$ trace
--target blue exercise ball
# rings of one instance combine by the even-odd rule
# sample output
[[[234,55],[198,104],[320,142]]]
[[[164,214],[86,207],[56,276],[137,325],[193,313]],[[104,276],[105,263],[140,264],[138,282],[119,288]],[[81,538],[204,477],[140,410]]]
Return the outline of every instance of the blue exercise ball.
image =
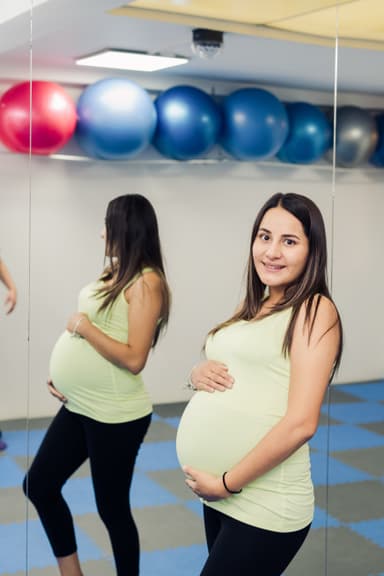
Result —
[[[208,152],[217,143],[222,127],[222,115],[219,105],[206,92],[191,86],[175,86],[163,92],[155,101],[155,105],[158,119],[153,144],[162,155],[179,160],[189,160],[200,156]]]
[[[277,155],[280,160],[291,163],[299,163],[306,164],[314,162],[323,156],[323,154],[332,146],[332,129],[331,124],[325,113],[316,106],[304,102],[286,103],[289,122],[289,132],[288,136]]]
[[[228,153],[241,160],[260,160],[274,156],[281,147],[287,137],[289,124],[288,117],[284,104],[272,94],[262,89],[252,88],[244,88],[236,91],[225,97],[223,101],[224,127],[223,131],[222,144]]]
[[[98,158],[114,160],[130,158],[142,152],[150,143],[156,127],[156,112],[154,104],[148,93],[134,82],[123,78],[109,78],[98,81],[87,87],[81,94],[77,104],[78,121],[77,125],[76,136],[80,146],[88,155]]]
[[[376,148],[370,160],[371,163],[378,167],[384,167],[384,114],[382,113],[376,117],[376,123],[378,131],[378,140]]]
[[[336,164],[345,167],[352,167],[357,166],[367,161],[371,156],[375,150],[378,139],[378,132],[376,123],[372,115],[367,111],[356,106],[344,106],[337,109],[336,120]]]

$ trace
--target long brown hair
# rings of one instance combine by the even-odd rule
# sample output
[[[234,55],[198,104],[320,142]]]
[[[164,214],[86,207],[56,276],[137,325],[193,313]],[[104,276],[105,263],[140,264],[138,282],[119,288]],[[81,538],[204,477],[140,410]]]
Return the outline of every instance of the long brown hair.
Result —
[[[281,206],[301,222],[309,244],[309,249],[306,265],[301,275],[286,287],[283,300],[271,308],[270,314],[292,307],[292,312],[283,343],[283,352],[286,356],[290,352],[293,334],[299,311],[304,302],[306,306],[305,321],[309,326],[309,338],[310,338],[316,317],[321,296],[325,296],[333,302],[329,291],[327,277],[327,255],[326,234],[323,218],[320,211],[314,202],[305,196],[293,193],[276,193],[261,208],[254,223],[251,238],[246,279],[246,292],[245,297],[239,308],[233,316],[210,331],[211,336],[221,329],[240,320],[254,320],[261,309],[265,294],[266,285],[261,281],[255,269],[252,252],[252,247],[265,214],[269,209]],[[336,357],[333,374],[340,364],[343,345],[343,339],[341,319],[335,305],[337,316],[335,326],[338,322],[340,333],[339,348]]]
[[[99,310],[106,309],[113,304],[123,289],[137,276],[141,274],[144,268],[150,268],[158,274],[162,280],[163,296],[163,303],[162,312],[154,335],[153,346],[155,345],[161,332],[167,325],[170,307],[170,293],[164,268],[156,213],[152,205],[144,196],[137,194],[127,194],[115,198],[108,203],[105,222],[106,235],[105,258],[108,264],[100,278],[104,283],[112,279],[112,283],[99,288],[98,294],[102,300]]]

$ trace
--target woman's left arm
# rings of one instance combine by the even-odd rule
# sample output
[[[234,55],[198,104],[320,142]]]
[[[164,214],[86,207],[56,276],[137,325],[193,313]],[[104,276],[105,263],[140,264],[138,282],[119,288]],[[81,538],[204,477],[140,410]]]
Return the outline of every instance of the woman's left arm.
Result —
[[[7,289],[7,294],[5,302],[6,308],[7,308],[6,313],[9,314],[13,311],[16,305],[17,301],[17,292],[15,284],[11,275],[7,267],[2,259],[0,259],[0,280],[4,285]]]
[[[163,296],[162,279],[154,272],[149,272],[139,277],[126,291],[125,296],[128,302],[128,323],[129,329],[128,342],[122,342],[111,338],[94,325],[85,314],[76,313],[71,316],[67,324],[67,330],[86,339],[93,348],[106,359],[119,367],[127,369],[134,374],[138,374],[144,368],[153,340],[158,321],[161,315],[163,303]]]
[[[332,302],[325,297],[321,297],[311,333],[308,324],[305,320],[305,308],[304,304],[299,312],[294,332],[290,354],[290,382],[287,411],[284,416],[246,456],[227,472],[225,480],[230,490],[239,490],[253,480],[261,476],[285,460],[313,436],[317,429],[322,402],[327,388],[339,347],[340,329],[337,312]],[[223,488],[221,479],[217,479],[216,483],[218,498],[223,497]],[[193,484],[186,480],[193,490],[196,486],[199,493],[203,494],[202,485]],[[196,478],[196,472],[187,467],[186,474]],[[210,480],[210,491],[215,488]],[[201,478],[204,483],[208,480],[204,473],[205,480]]]

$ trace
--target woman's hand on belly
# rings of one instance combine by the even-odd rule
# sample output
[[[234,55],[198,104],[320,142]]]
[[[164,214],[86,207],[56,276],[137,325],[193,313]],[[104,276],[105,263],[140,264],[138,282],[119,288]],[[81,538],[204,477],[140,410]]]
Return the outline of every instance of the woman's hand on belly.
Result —
[[[51,380],[48,380],[47,383],[48,389],[51,394],[60,401],[64,404],[67,402],[67,398],[56,389],[58,388],[56,388]]]
[[[207,360],[196,365],[192,370],[190,376],[190,381],[194,389],[200,391],[213,392],[218,391],[223,392],[228,389],[232,388],[234,381],[233,377],[228,372],[227,366],[223,363],[212,360]]]
[[[226,498],[230,495],[226,490],[223,483],[222,478],[196,469],[189,466],[184,466],[183,471],[186,477],[185,482],[189,487],[197,496],[202,498],[207,501],[214,501]]]
[[[72,336],[84,337],[80,333],[80,324],[84,324],[88,322],[89,324],[89,320],[87,315],[83,313],[79,312],[75,312],[69,318],[66,326],[66,330],[70,332]]]

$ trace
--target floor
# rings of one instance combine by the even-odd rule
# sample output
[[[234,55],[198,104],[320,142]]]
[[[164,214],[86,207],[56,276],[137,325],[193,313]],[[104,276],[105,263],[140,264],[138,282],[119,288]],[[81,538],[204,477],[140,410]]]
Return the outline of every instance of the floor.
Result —
[[[329,403],[323,405],[320,427],[311,442],[312,471],[316,492],[316,514],[312,529],[301,551],[284,576],[384,576],[384,381],[368,383],[332,386]],[[132,497],[134,512],[140,532],[142,549],[141,576],[197,576],[206,556],[200,504],[185,486],[175,453],[175,434],[183,404],[156,405],[152,424],[138,458]],[[2,423],[4,439],[8,442],[8,449],[0,454],[0,576],[58,576],[54,560],[34,510],[27,505],[19,487],[27,464],[27,436],[19,422]],[[112,576],[114,572],[111,554],[105,531],[96,514],[88,468],[85,464],[65,486],[65,495],[75,516],[80,555],[85,576]],[[46,419],[31,422],[28,440],[29,453],[33,455],[40,442],[47,424]],[[327,446],[330,456],[327,461]]]

